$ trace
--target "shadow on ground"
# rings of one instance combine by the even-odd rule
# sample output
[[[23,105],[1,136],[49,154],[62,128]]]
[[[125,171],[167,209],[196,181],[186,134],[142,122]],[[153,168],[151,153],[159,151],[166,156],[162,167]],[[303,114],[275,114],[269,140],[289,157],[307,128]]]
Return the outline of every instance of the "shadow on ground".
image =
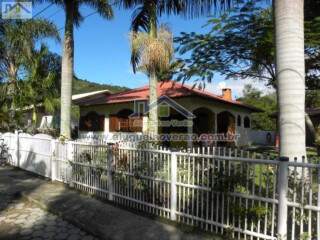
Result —
[[[26,198],[36,203],[43,208],[59,216],[94,235],[102,239],[115,240],[138,240],[142,239],[147,240],[195,240],[200,238],[205,240],[222,239],[219,237],[195,233],[190,234],[173,225],[153,220],[158,218],[135,213],[126,209],[122,209],[119,205],[117,207],[112,204],[108,204],[95,198],[82,194],[59,183],[53,183],[49,180],[21,170],[13,169],[0,169],[0,191],[6,196],[6,200],[1,205],[0,211],[5,210],[15,198],[20,196],[19,192]]]

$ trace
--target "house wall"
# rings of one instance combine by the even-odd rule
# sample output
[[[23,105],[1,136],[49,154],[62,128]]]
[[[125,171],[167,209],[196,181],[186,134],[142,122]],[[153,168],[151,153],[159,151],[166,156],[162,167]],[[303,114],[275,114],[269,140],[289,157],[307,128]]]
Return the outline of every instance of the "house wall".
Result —
[[[244,117],[247,116],[249,117],[251,123],[251,110],[231,105],[217,102],[210,100],[205,99],[198,97],[187,97],[185,98],[178,98],[174,100],[189,111],[192,112],[198,108],[204,107],[210,110],[215,113],[215,116],[221,112],[228,111],[235,116],[235,133],[240,134],[240,138],[236,144],[238,146],[248,146],[252,144],[251,135],[251,128],[244,128]],[[133,102],[129,103],[125,103],[105,105],[98,106],[80,107],[80,116],[84,116],[91,111],[95,111],[100,115],[105,115],[105,132],[89,132],[79,131],[79,137],[92,137],[93,135],[100,136],[109,133],[109,114],[116,114],[123,109],[127,109],[134,110],[134,103]],[[237,116],[240,115],[242,120],[241,122],[241,126],[237,126]],[[144,132],[146,132],[146,127],[144,127]],[[108,135],[111,136],[116,133],[113,133]],[[138,135],[140,133],[135,133]],[[146,118],[143,120],[146,121]],[[217,127],[214,128],[217,129]]]
[[[55,120],[53,117],[52,113],[44,112],[39,111],[38,113],[37,111],[37,119],[36,128],[38,128],[42,127],[40,123],[44,122],[44,117],[48,117],[47,120],[47,124],[49,128],[52,128],[54,126],[54,122]],[[22,117],[24,124],[25,127],[30,127],[32,126],[33,112],[32,110],[33,109],[25,111],[22,115]],[[71,127],[72,129],[77,126],[78,126],[78,119],[71,117]],[[60,119],[60,111],[56,111],[55,116],[56,118]]]
[[[264,131],[258,130],[260,131],[254,131],[253,129],[252,134],[252,143],[255,145],[261,145],[274,146],[276,142],[276,131]],[[271,141],[269,143],[267,137],[268,133],[271,137],[270,139]]]
[[[120,138],[122,137],[118,135],[122,135],[125,133],[110,132],[109,129],[109,115],[112,114],[116,114],[120,111],[124,109],[129,109],[133,111],[134,111],[134,104],[132,103],[123,103],[119,104],[113,104],[97,106],[84,107],[80,107],[80,115],[81,117],[87,115],[89,112],[94,111],[98,113],[100,115],[105,115],[105,120],[104,131],[89,132],[87,131],[79,131],[79,137],[82,138],[98,138],[102,137],[106,140],[111,141],[118,141],[115,139],[122,139]],[[138,135],[142,135],[142,133],[131,133],[129,134]],[[119,136],[118,138],[116,137]]]
[[[33,113],[32,109],[30,110],[25,111],[22,115],[22,119],[24,123],[24,126],[27,127],[31,127],[33,123]],[[40,127],[43,116],[46,116],[46,114],[42,112],[37,112],[37,120],[36,127],[38,128]]]
[[[191,112],[192,112],[198,108],[205,107],[214,112],[216,117],[220,113],[224,111],[230,112],[235,118],[235,134],[239,134],[240,137],[236,144],[239,147],[245,146],[249,146],[252,144],[251,135],[251,128],[244,128],[244,117],[248,116],[251,123],[251,111],[243,108],[227,104],[216,102],[211,100],[195,97],[192,98],[185,98],[175,99],[175,101]],[[237,126],[237,116],[240,115],[242,120],[241,123],[241,127]],[[217,124],[215,128],[217,130]]]

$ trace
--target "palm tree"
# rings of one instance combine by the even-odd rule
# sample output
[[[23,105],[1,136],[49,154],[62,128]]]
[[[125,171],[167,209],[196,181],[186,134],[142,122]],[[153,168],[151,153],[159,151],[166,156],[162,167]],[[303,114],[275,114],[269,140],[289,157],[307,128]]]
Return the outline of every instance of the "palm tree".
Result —
[[[139,63],[139,69],[145,71],[149,77],[150,81],[150,103],[151,103],[157,100],[157,76],[160,71],[164,71],[169,69],[171,60],[173,56],[174,52],[173,41],[173,36],[170,29],[167,26],[163,25],[159,27],[156,36],[158,37],[153,37],[146,33],[142,32],[131,32],[129,36],[130,36],[130,41],[132,56],[138,56],[140,60]],[[151,109],[149,113],[149,130],[150,134],[157,135],[158,131],[157,114],[157,106],[155,109]]]
[[[20,108],[27,106],[33,106],[33,123],[35,127],[37,123],[37,111],[40,106],[45,108],[47,112],[54,113],[57,108],[60,102],[58,98],[59,94],[57,86],[59,86],[59,73],[53,72],[50,68],[50,64],[52,64],[52,54],[48,50],[46,46],[42,44],[39,51],[33,51],[31,59],[27,62],[26,67],[28,71],[28,75],[27,80],[22,82],[21,86],[22,90],[18,97]]]
[[[157,26],[158,18],[164,14],[170,15],[171,14],[180,15],[180,14],[186,17],[196,17],[202,15],[206,15],[210,12],[212,7],[220,7],[229,6],[232,0],[198,0],[194,1],[184,0],[185,1],[177,0],[164,1],[162,0],[125,0],[118,3],[122,8],[129,9],[137,7],[133,14],[132,19],[131,29],[133,32],[146,31],[149,35],[148,41],[142,41],[149,44],[145,48],[150,48],[150,46],[156,46],[153,44],[158,43],[161,44],[161,41],[157,41]],[[157,101],[158,92],[157,91],[157,72],[165,70],[166,69],[159,69],[160,65],[154,69],[149,67],[147,73],[149,77],[149,86],[150,90],[149,97],[149,104]],[[157,107],[155,107],[149,111],[149,130],[150,135],[158,135],[158,116]],[[132,51],[131,62],[134,72],[136,72],[139,66],[141,67],[140,61],[144,51]],[[134,43],[134,38],[141,39],[138,34],[131,34],[131,43]],[[167,50],[163,51],[170,55],[171,48],[169,45]],[[156,56],[156,50],[154,53],[149,55]]]
[[[278,89],[280,137],[280,156],[288,156],[292,161],[294,157],[300,157],[306,154],[305,145],[305,120],[304,115],[305,105],[305,73],[304,50],[304,15],[304,1],[288,0],[273,0],[275,18],[276,38],[276,65]],[[123,8],[133,8],[140,4],[142,5],[134,11],[131,29],[134,31],[143,30],[148,31],[151,37],[156,38],[156,32],[157,16],[164,14],[181,14],[185,16],[193,17],[207,14],[211,9],[219,4],[222,6],[229,6],[232,0],[205,0],[189,1],[173,0],[169,1],[153,0],[125,0],[120,3]],[[156,101],[157,93],[156,84],[157,80],[155,75],[150,74],[150,102]],[[136,71],[136,66],[140,59],[140,55],[132,55],[131,61],[133,66],[133,70]],[[150,115],[150,121],[157,121],[156,111]]]
[[[306,154],[305,131],[305,71],[304,48],[304,1],[286,0],[274,0],[275,27],[276,33],[276,60],[278,104],[279,112],[280,147],[280,156],[288,156],[292,162],[294,157],[300,158]]]
[[[113,13],[112,8],[108,0],[36,0],[39,2],[43,2],[45,1],[56,4],[61,5],[64,9],[66,17],[65,20],[65,33],[63,43],[62,65],[61,86],[61,129],[60,134],[65,136],[67,138],[71,138],[71,132],[70,128],[71,126],[72,92],[72,82],[74,74],[74,25],[79,26],[84,19],[80,11],[80,5],[87,5],[91,7],[96,10],[99,15],[104,18],[109,19],[113,18]]]
[[[15,20],[8,20],[0,19],[0,72],[1,78],[4,78],[8,80],[6,87],[7,102],[10,106],[11,110],[14,111],[15,107],[15,96],[17,88],[18,88],[19,74],[25,61],[29,59],[37,41],[44,38],[52,38],[59,42],[60,40],[58,30],[54,23],[47,20],[41,19]]]

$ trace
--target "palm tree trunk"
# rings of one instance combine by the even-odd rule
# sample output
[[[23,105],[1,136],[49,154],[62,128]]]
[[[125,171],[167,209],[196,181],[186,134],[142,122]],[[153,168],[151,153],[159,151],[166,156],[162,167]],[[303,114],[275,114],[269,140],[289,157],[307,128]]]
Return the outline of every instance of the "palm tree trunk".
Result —
[[[15,109],[14,94],[15,96],[15,78],[13,76],[9,76],[8,80],[7,93],[8,98],[11,104],[10,105],[10,109],[13,110]]]
[[[157,25],[156,8],[156,3],[154,2],[150,2],[149,11],[149,33],[150,37],[155,38],[157,38]]]
[[[157,38],[157,25],[156,10],[156,6],[154,2],[150,2],[149,13],[149,33],[150,37],[155,38]],[[155,69],[152,69],[149,74],[149,86],[150,90],[149,99],[149,104],[150,104],[157,101],[158,96],[157,85],[157,78],[156,74]],[[149,115],[149,134],[155,136],[158,134],[158,109],[156,105],[154,108],[150,110]]]
[[[285,156],[289,157],[291,162],[295,156],[301,161],[301,157],[306,155],[305,118],[305,73],[304,50],[304,1],[290,0],[275,0],[274,5],[276,32],[276,60],[278,87],[277,91],[278,95],[280,142],[280,156]]]
[[[15,110],[15,95],[16,91],[17,75],[17,71],[15,66],[13,65],[15,64],[10,63],[9,65],[8,74],[8,78],[7,95],[8,97],[11,102],[10,101],[11,105],[10,108],[11,110]]]
[[[69,139],[71,136],[71,115],[72,93],[72,82],[73,78],[74,58],[74,41],[73,32],[74,10],[74,0],[69,0],[65,8],[66,14],[65,34],[63,44],[62,68],[61,79],[61,127],[60,134],[65,136]]]
[[[158,109],[156,105],[155,107],[150,110],[149,113],[149,133],[154,136],[156,136],[158,133]],[[149,86],[150,90],[149,103],[150,104],[157,101],[157,78],[155,73],[150,73],[149,76]]]

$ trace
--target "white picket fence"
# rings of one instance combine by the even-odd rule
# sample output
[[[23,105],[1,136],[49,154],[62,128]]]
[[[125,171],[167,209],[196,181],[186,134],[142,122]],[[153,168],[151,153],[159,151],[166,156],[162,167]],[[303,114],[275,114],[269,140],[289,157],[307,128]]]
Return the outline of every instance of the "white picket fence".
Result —
[[[293,162],[288,162],[286,158],[276,159],[270,159],[268,155],[251,153],[246,151],[221,147],[197,148],[191,150],[177,151],[149,144],[144,146],[133,143],[108,144],[103,142],[97,143],[74,141],[76,142],[60,142],[47,136],[41,135],[32,136],[24,134],[6,134],[2,135],[9,146],[13,164],[22,168],[53,179],[67,183],[78,189],[133,208],[216,233],[222,234],[239,239],[320,239],[320,159],[297,159]]]
[[[11,165],[18,167],[23,169],[51,179],[63,182],[68,183],[68,168],[72,167],[68,164],[67,149],[72,149],[72,142],[66,143],[60,142],[56,139],[54,139],[50,136],[45,134],[40,134],[33,136],[29,134],[15,132],[17,133],[9,133],[1,134],[0,138],[4,139],[4,143],[7,145],[10,158],[9,160]]]

